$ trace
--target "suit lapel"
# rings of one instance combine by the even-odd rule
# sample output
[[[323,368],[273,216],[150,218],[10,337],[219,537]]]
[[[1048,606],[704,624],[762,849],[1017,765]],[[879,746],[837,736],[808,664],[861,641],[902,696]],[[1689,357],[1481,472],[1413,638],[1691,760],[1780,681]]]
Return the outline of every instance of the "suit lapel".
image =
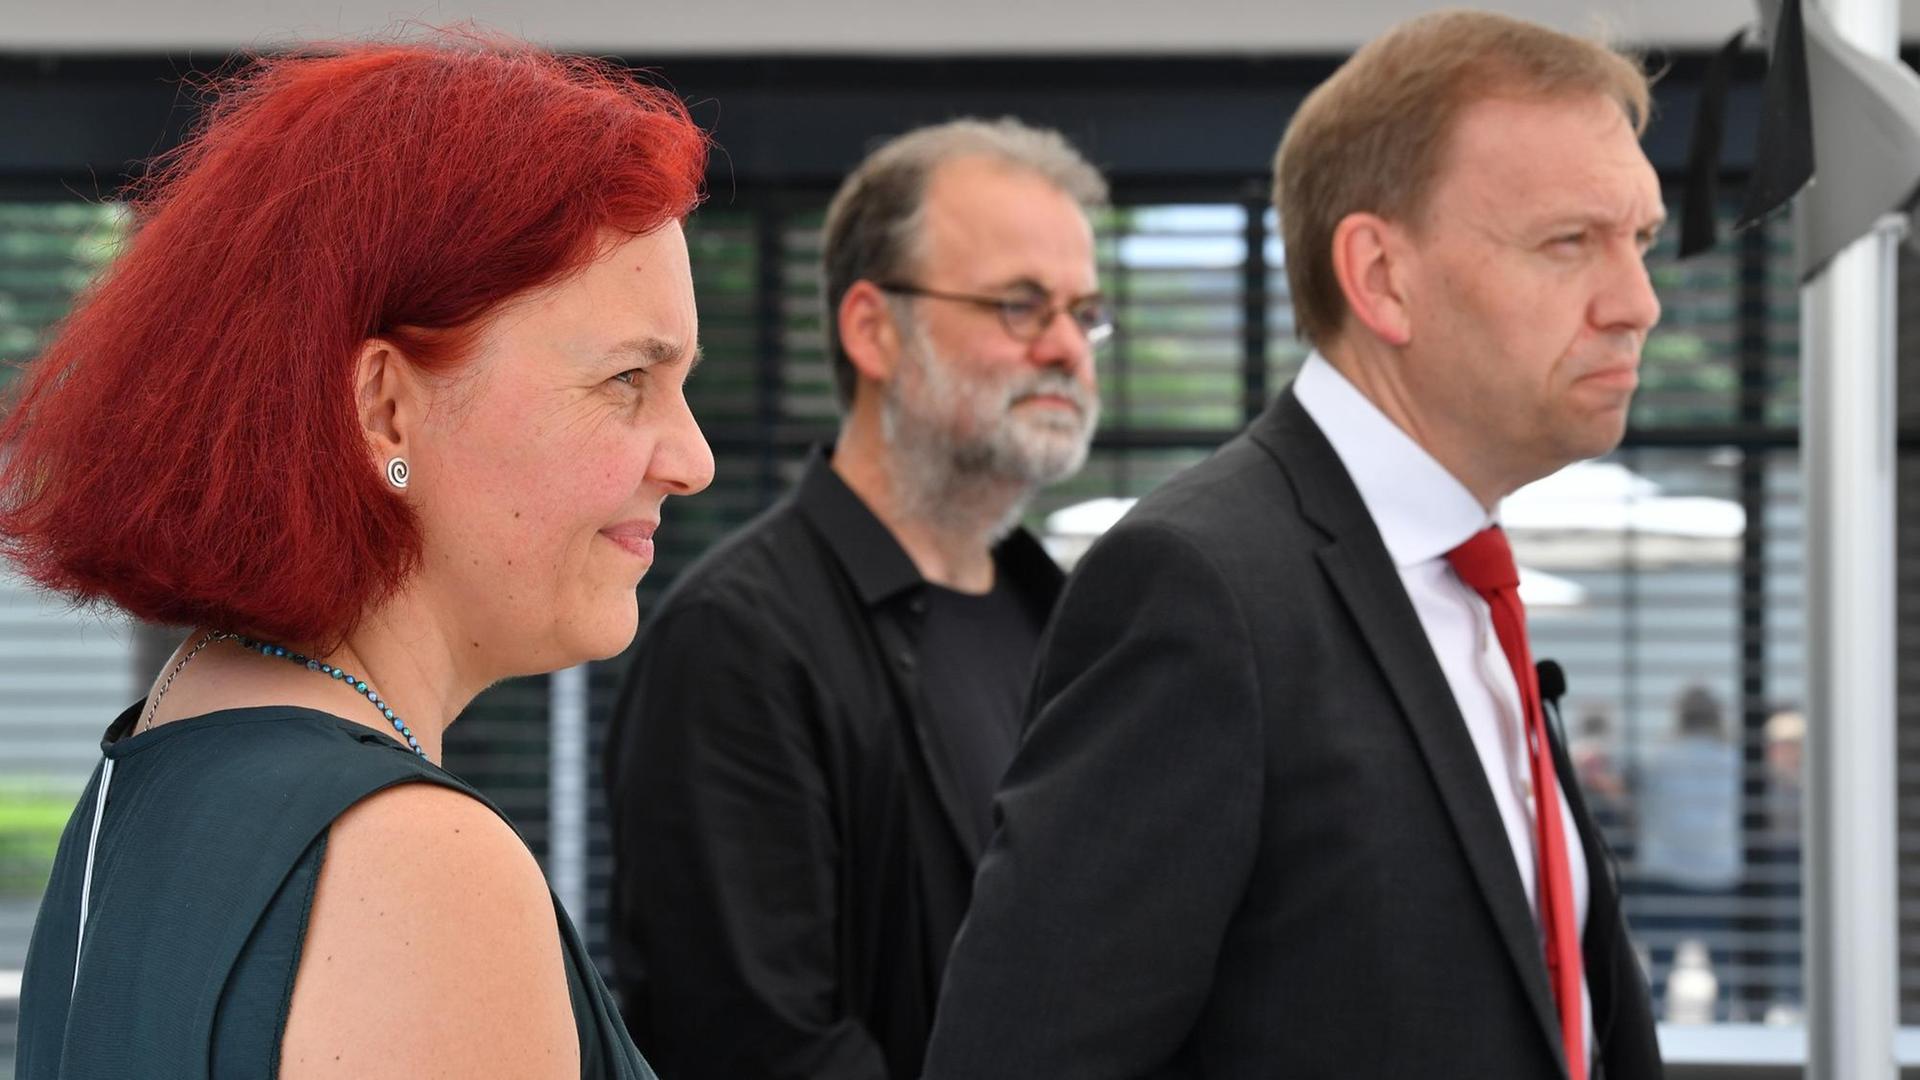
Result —
[[[1549,1043],[1560,1053],[1561,1039],[1537,925],[1526,904],[1525,891],[1478,755],[1448,684],[1378,532],[1338,456],[1289,389],[1254,425],[1249,435],[1269,451],[1290,478],[1304,514],[1327,534],[1330,541],[1317,552],[1320,564],[1358,626],[1406,720],[1492,918]]]

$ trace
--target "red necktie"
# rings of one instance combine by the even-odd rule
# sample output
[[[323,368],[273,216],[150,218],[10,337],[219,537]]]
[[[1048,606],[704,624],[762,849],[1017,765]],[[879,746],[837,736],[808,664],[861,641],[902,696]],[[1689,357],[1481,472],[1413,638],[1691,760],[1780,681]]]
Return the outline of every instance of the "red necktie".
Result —
[[[1479,593],[1490,605],[1493,625],[1519,687],[1526,728],[1533,785],[1540,914],[1549,979],[1556,1001],[1571,1080],[1584,1080],[1587,1074],[1582,1003],[1582,963],[1567,844],[1562,826],[1555,770],[1550,750],[1536,672],[1527,641],[1524,609],[1518,593],[1519,574],[1504,532],[1497,525],[1483,530],[1446,556],[1460,578]]]

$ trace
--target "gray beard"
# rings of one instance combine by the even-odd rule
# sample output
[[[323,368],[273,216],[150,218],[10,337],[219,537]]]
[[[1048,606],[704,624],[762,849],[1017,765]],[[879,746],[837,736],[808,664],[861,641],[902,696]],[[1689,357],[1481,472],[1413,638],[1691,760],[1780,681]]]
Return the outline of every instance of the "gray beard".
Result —
[[[1013,531],[1034,491],[1076,474],[1084,464],[1098,415],[1099,399],[1065,373],[1047,370],[997,388],[955,376],[953,367],[935,352],[922,327],[914,326],[903,353],[901,370],[886,388],[881,411],[882,436],[891,449],[894,504],[907,516],[950,530],[985,530],[993,542]],[[1034,393],[1060,394],[1082,405],[1082,412],[1074,419],[1050,413],[1038,418],[1012,415],[1012,400]],[[972,416],[955,417],[954,403],[965,403]]]

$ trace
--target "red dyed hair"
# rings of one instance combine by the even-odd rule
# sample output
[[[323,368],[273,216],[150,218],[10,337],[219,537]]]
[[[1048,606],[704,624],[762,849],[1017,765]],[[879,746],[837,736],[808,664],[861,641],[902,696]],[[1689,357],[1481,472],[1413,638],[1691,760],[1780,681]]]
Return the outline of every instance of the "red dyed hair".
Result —
[[[84,297],[22,381],[21,395],[0,428],[0,551],[40,584],[86,603],[110,602],[149,622],[217,627],[321,647],[336,645],[366,610],[401,586],[421,558],[419,526],[368,454],[352,384],[359,350],[369,337],[389,339],[416,363],[442,371],[458,366],[483,317],[504,300],[583,268],[600,252],[605,228],[640,235],[682,218],[697,204],[708,142],[676,98],[602,62],[556,57],[522,43],[451,38],[428,43],[349,45],[324,54],[263,59],[225,85],[199,134],[162,159],[135,199],[137,228],[128,248]]]

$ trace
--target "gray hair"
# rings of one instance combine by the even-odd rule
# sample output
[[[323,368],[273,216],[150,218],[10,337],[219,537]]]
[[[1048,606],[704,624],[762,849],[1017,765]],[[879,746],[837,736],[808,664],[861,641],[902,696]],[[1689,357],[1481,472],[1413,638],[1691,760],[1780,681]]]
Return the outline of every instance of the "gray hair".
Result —
[[[837,399],[843,412],[851,405],[858,378],[838,334],[838,308],[847,291],[859,280],[883,281],[912,275],[918,261],[925,205],[924,198],[929,179],[940,166],[959,159],[984,158],[1039,175],[1090,212],[1106,205],[1109,193],[1103,176],[1057,131],[1032,127],[1010,117],[989,121],[969,117],[917,129],[891,139],[869,154],[846,178],[828,206],[822,240],[826,346],[832,366]]]

